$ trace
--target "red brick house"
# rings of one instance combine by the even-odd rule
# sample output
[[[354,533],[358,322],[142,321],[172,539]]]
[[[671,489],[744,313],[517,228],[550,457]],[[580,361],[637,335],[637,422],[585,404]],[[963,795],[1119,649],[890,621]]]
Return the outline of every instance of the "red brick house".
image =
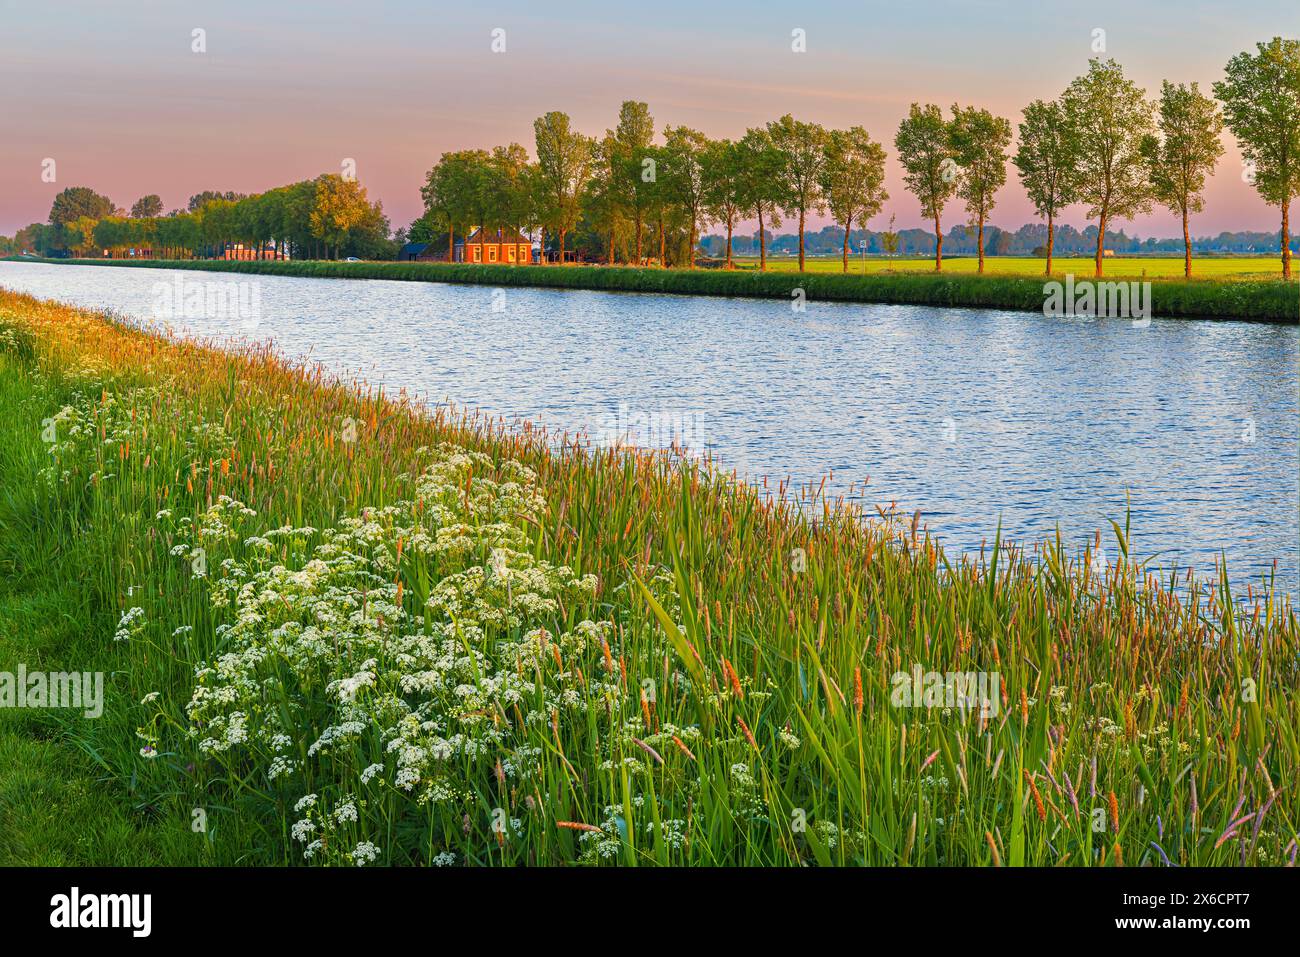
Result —
[[[484,227],[477,227],[466,239],[455,243],[455,262],[490,264],[529,264],[532,260],[532,242],[515,229],[501,229],[489,230]]]

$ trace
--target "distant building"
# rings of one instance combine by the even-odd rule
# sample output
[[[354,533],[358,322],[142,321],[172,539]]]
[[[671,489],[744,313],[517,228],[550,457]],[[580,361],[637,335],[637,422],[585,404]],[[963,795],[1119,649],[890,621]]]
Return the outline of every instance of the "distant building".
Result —
[[[429,244],[427,243],[413,243],[406,243],[399,251],[397,257],[398,261],[414,261],[427,258],[424,254]]]
[[[262,260],[287,259],[288,257],[282,254],[278,255],[274,243],[267,242],[262,244],[259,249],[258,244],[226,243],[215,258],[227,260]]]
[[[455,262],[490,264],[526,264],[532,262],[532,242],[515,229],[485,231],[484,227],[478,227],[465,239],[455,244]]]

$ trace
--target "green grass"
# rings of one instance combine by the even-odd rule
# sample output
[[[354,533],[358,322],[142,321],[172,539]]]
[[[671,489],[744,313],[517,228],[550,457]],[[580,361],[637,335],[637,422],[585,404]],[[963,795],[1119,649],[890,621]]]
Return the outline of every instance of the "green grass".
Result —
[[[2,661],[28,659],[111,672],[109,706],[93,723],[49,714],[7,716],[5,752],[51,763],[4,773],[5,846],[13,859],[238,863],[529,865],[1278,865],[1295,859],[1299,829],[1300,621],[1267,579],[1238,596],[1139,564],[1121,520],[1107,548],[1116,565],[1050,541],[1023,551],[998,540],[979,558],[946,557],[923,531],[821,499],[815,487],[769,497],[695,463],[672,463],[659,454],[551,448],[543,436],[417,408],[367,389],[329,384],[262,351],[227,353],[145,334],[96,316],[0,291],[0,457],[10,495],[0,533],[17,627],[3,632]],[[894,689],[913,670],[997,675],[989,714],[939,703],[905,708]],[[57,442],[41,453],[33,443],[51,417]],[[206,811],[207,833],[188,831],[195,807]]]
[[[83,866],[110,863],[125,865],[199,862],[201,843],[176,821],[159,818],[127,783],[116,779],[97,759],[97,750],[113,744],[97,736],[95,722],[76,712],[0,709],[0,865]],[[51,533],[42,510],[35,477],[48,456],[38,428],[9,428],[0,450],[0,669],[13,673],[20,662],[30,670],[56,671],[114,667],[102,640],[111,612],[92,599],[86,588],[86,569],[74,543]],[[0,408],[29,424],[37,409],[30,383],[14,365],[12,355],[0,354]]]
[[[768,271],[705,269],[688,270],[615,267],[504,266],[433,263],[358,263],[315,261],[223,261],[49,260],[45,262],[145,268],[180,268],[254,274],[341,278],[360,278],[617,291],[791,299],[801,289],[808,302],[829,301],[871,302],[953,307],[992,308],[1042,312],[1045,298],[1043,278],[1030,275],[972,275],[959,266],[941,273],[905,270],[875,272],[870,275],[844,275],[820,268],[801,275],[777,267]],[[1153,316],[1236,319],[1294,323],[1300,320],[1300,283],[1258,278],[1226,279],[1195,279],[1153,278],[1151,300]],[[1080,289],[1090,282],[1082,271],[1076,284]],[[1004,260],[1027,265],[1035,260]]]
[[[1193,257],[1193,279],[1275,279],[1281,277],[1280,255]],[[1106,258],[1104,264],[1105,279],[1184,279],[1184,259],[1179,256],[1121,256]],[[870,275],[891,271],[934,272],[934,258],[914,256],[893,258],[873,256],[866,259],[850,254],[848,273],[852,275]],[[990,256],[985,259],[986,275],[1040,277],[1045,271],[1045,259],[1028,257]],[[1078,278],[1091,278],[1095,269],[1095,259],[1085,256],[1055,256],[1053,260],[1053,276],[1072,274]],[[978,257],[972,256],[944,256],[943,272],[964,275],[975,274],[978,267]],[[806,272],[842,273],[842,258],[836,257],[805,257]],[[798,271],[797,256],[768,256],[767,269],[777,271]],[[758,270],[758,257],[735,257],[734,262],[739,269]]]

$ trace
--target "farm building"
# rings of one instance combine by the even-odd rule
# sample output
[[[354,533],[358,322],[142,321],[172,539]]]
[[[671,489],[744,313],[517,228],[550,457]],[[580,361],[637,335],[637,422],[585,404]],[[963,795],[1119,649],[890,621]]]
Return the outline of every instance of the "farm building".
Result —
[[[429,244],[425,243],[406,243],[399,251],[397,258],[400,261],[412,261],[429,258],[424,254]]]
[[[494,264],[501,263],[508,264],[532,262],[532,242],[515,229],[486,231],[484,227],[478,227],[466,239],[455,244],[455,261],[461,262]]]
[[[217,254],[217,258],[228,260],[246,260],[283,259],[289,257],[278,255],[274,244],[267,242],[260,245],[253,243],[228,242],[223,245]]]

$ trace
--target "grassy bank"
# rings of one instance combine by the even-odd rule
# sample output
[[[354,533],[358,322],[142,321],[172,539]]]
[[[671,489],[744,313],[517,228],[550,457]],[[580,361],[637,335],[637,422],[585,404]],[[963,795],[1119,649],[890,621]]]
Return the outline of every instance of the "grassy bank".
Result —
[[[823,272],[798,273],[707,269],[687,270],[593,267],[499,266],[470,264],[300,261],[169,261],[95,260],[45,260],[41,262],[151,268],[181,268],[265,275],[377,279],[619,291],[791,299],[800,288],[809,302],[841,301],[1042,311],[1045,298],[1043,277],[960,273],[886,272],[863,276]],[[1159,317],[1188,317],[1300,322],[1300,284],[1273,280],[1188,280],[1163,278],[1152,281],[1152,313]],[[1075,277],[1079,290],[1091,284],[1091,279]]]
[[[1271,280],[1280,278],[1281,268],[1279,255],[1228,256],[1194,256],[1192,277],[1196,280],[1245,279]],[[1105,279],[1183,279],[1184,261],[1180,255],[1110,256],[1104,260]],[[848,273],[860,275],[892,271],[934,272],[934,257],[854,257],[851,253]],[[985,260],[986,274],[992,276],[1019,276],[1032,278],[1044,276],[1045,263],[1043,258],[1023,256],[988,256]],[[1092,277],[1096,261],[1090,256],[1054,256],[1053,275],[1059,277],[1072,273],[1077,277]],[[944,256],[943,271],[956,274],[976,274],[979,260],[975,255]],[[842,273],[842,262],[838,256],[807,258],[804,266],[808,272]],[[797,256],[767,256],[768,270],[798,271]],[[750,270],[759,269],[759,257],[747,256],[733,259],[736,268]]]
[[[1228,593],[1161,585],[1124,559],[1124,528],[1116,528],[1112,566],[1048,543],[1029,556],[992,544],[981,560],[946,559],[918,529],[875,521],[808,491],[768,496],[690,463],[673,465],[657,454],[550,450],[543,436],[427,412],[290,366],[263,350],[232,354],[145,334],[91,314],[0,291],[0,461],[11,497],[0,532],[7,576],[52,590],[42,619],[74,621],[80,637],[53,631],[40,661],[107,672],[104,716],[26,718],[9,732],[63,749],[51,773],[99,783],[95,803],[51,792],[49,813],[79,813],[82,831],[109,820],[148,836],[141,854],[156,862],[508,864],[1275,865],[1295,861],[1299,828],[1300,622],[1266,590],[1252,592],[1239,616]],[[983,674],[982,701],[969,708],[925,673]],[[36,655],[17,629],[0,631],[0,671]],[[932,696],[909,700],[915,668]],[[107,842],[91,849],[106,864],[120,851]]]

